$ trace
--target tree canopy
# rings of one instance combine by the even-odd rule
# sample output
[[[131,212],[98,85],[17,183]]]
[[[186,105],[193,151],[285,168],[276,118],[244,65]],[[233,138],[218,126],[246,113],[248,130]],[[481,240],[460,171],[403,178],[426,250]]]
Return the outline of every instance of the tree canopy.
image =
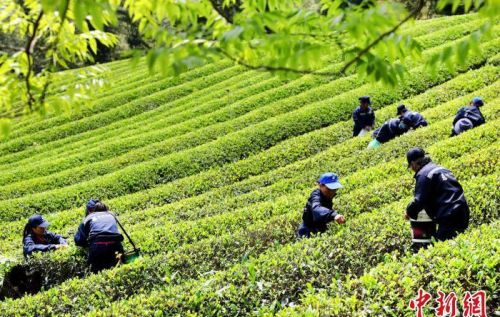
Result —
[[[421,46],[415,39],[400,32],[405,23],[410,23],[419,14],[428,1],[418,0],[408,7],[401,3],[389,1],[305,0],[154,0],[0,0],[1,36],[18,39],[11,45],[0,44],[0,111],[3,115],[2,128],[7,131],[7,121],[19,107],[31,112],[59,111],[85,99],[93,86],[102,84],[97,75],[102,69],[90,67],[84,75],[94,79],[83,85],[56,87],[59,95],[46,97],[55,71],[85,61],[92,61],[99,45],[112,46],[118,42],[116,36],[107,31],[107,27],[116,25],[118,12],[126,11],[150,46],[145,55],[150,70],[157,69],[167,76],[179,74],[188,69],[221,58],[226,58],[252,69],[271,71],[284,76],[295,76],[305,74],[328,76],[349,72],[354,72],[371,80],[394,86],[405,77],[407,60],[421,59]],[[486,19],[483,26],[472,33],[467,39],[445,49],[424,61],[431,71],[441,63],[452,69],[465,62],[468,56],[478,51],[479,42],[490,34],[492,22]],[[438,0],[437,8],[451,6],[453,12],[460,7],[464,12],[475,11],[491,20],[499,16],[500,4],[493,0]],[[333,56],[342,56],[341,66],[331,64]]]

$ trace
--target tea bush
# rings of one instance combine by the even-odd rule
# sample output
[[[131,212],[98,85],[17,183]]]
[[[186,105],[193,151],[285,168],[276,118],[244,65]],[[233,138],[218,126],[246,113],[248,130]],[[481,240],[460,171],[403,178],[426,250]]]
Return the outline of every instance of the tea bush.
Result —
[[[412,66],[406,80],[393,89],[369,83],[350,72],[336,76],[301,76],[285,79],[223,61],[195,68],[174,79],[148,73],[144,58],[134,70],[124,61],[105,64],[107,89],[96,92],[90,104],[77,112],[43,118],[29,117],[16,121],[9,139],[0,141],[0,254],[0,279],[14,265],[22,262],[20,235],[28,215],[41,212],[51,223],[50,230],[68,236],[69,248],[30,257],[28,264],[43,275],[43,288],[40,293],[0,302],[1,316],[234,316],[238,315],[283,316],[366,316],[371,315],[412,316],[407,304],[420,286],[433,294],[438,290],[455,291],[461,297],[466,290],[486,289],[490,314],[496,309],[498,286],[498,139],[500,82],[498,24],[490,36],[482,41],[481,50],[454,72],[443,66],[433,75],[419,62],[409,62]],[[413,174],[406,169],[405,152],[413,146],[423,146],[436,162],[452,170],[463,186],[471,208],[471,228],[454,240],[437,244],[417,254],[410,254],[410,227],[402,216],[414,188]],[[87,269],[84,250],[73,245],[72,235],[83,216],[83,204],[91,197],[102,198],[115,211],[144,255],[135,262],[91,275]],[[395,115],[396,106],[401,103],[423,114],[430,125],[395,138],[376,150],[366,150],[370,136],[352,138],[351,114],[360,95],[371,95],[378,125]],[[318,176],[327,170],[338,173],[344,186],[333,206],[348,218],[345,225],[330,224],[328,231],[311,239],[299,240],[296,235],[304,204]],[[459,43],[485,21],[476,14],[419,21],[402,31],[417,38],[427,59],[442,48]],[[453,118],[458,108],[469,103],[475,95],[483,98],[486,124],[455,137],[449,138]],[[86,69],[54,74],[56,82],[48,96],[59,94],[64,85],[83,84],[89,79],[78,75]],[[332,51],[326,71],[338,71],[343,57]]]

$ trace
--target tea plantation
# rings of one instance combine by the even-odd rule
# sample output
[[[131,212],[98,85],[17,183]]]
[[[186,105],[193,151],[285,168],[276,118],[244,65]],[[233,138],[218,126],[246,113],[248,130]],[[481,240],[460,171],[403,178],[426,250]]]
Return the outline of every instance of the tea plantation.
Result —
[[[369,82],[351,73],[339,78],[307,75],[289,80],[222,61],[195,68],[175,78],[152,75],[143,61],[134,69],[126,60],[107,64],[109,86],[98,92],[81,111],[44,117],[26,116],[16,121],[8,139],[0,141],[0,276],[15,263],[23,262],[21,234],[27,218],[39,212],[51,223],[49,230],[67,236],[71,247],[35,256],[30,265],[44,272],[44,287],[40,293],[0,302],[0,316],[374,316],[416,316],[409,304],[421,288],[434,296],[423,312],[433,317],[438,291],[457,293],[459,311],[466,292],[485,291],[488,316],[500,313],[499,131],[500,119],[500,23],[495,24],[493,35],[481,43],[481,51],[453,73],[444,66],[431,75],[419,61],[413,64],[406,80],[393,89]],[[414,255],[411,251],[410,224],[402,217],[414,190],[413,173],[406,169],[405,151],[415,146],[425,147],[435,162],[450,169],[463,185],[471,210],[470,228],[454,240],[439,243]],[[104,200],[119,217],[144,256],[132,263],[94,274],[87,272],[84,253],[71,240],[84,214],[85,202],[92,197]],[[424,115],[430,125],[405,134],[372,151],[367,149],[371,136],[352,138],[352,113],[361,95],[371,96],[378,126],[395,115],[397,105],[402,103]],[[338,174],[344,187],[333,201],[334,208],[346,217],[345,225],[330,224],[328,232],[311,239],[297,239],[296,230],[301,221],[302,209],[319,175],[330,170]],[[420,21],[402,31],[418,38],[426,57],[459,41],[481,26],[483,20],[475,14]],[[487,123],[453,138],[449,137],[455,112],[477,95],[486,101],[482,110]],[[81,80],[72,70],[57,78],[54,87]],[[326,71],[341,69],[341,57],[333,53]]]

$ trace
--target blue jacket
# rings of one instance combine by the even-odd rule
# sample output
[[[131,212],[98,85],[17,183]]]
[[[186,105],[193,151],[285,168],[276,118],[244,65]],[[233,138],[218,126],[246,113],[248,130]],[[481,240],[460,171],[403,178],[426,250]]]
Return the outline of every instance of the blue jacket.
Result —
[[[322,232],[326,231],[328,223],[334,220],[335,216],[338,215],[336,211],[332,210],[332,200],[329,199],[322,194],[319,188],[313,191],[310,196],[304,208],[302,219],[305,226],[313,232]]]
[[[58,244],[62,244],[66,245],[67,243],[65,239],[61,236],[57,234],[47,231],[44,236],[42,240],[38,240],[35,235],[29,234],[24,238],[23,243],[23,252],[25,256],[29,256],[34,252],[45,252],[50,250],[54,250]]]
[[[485,123],[485,120],[479,108],[475,106],[465,106],[460,109],[457,113],[453,122],[453,126],[458,120],[466,118],[469,119],[472,123],[474,127],[476,127],[480,125]]]
[[[353,136],[357,136],[364,127],[369,126],[373,126],[375,123],[375,115],[373,109],[369,106],[366,111],[362,111],[361,107],[359,105],[354,111],[352,115],[354,123],[353,134]]]
[[[444,222],[456,213],[469,215],[467,202],[465,198],[463,189],[452,173],[448,170],[431,162],[425,165],[415,174],[416,186],[413,201],[407,207],[407,213],[410,217],[415,219],[420,211],[424,208],[427,213],[435,222],[440,223]]]
[[[88,247],[92,242],[99,241],[122,241],[123,237],[118,230],[116,219],[110,212],[93,212],[86,217],[79,226],[78,230],[74,238],[76,246]]]
[[[381,143],[384,143],[389,141],[397,136],[401,135],[408,131],[408,129],[401,129],[399,126],[402,120],[398,119],[391,119],[387,121],[381,126],[381,127],[373,132],[373,137],[378,141]]]
[[[401,120],[406,124],[410,126],[411,128],[416,129],[420,127],[424,127],[428,125],[427,121],[424,118],[420,113],[413,111],[407,111],[401,116]]]

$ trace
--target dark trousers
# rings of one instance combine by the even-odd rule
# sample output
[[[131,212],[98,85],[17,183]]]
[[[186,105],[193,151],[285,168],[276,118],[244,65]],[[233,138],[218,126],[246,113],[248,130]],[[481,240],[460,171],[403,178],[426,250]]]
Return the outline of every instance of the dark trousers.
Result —
[[[361,126],[354,125],[353,130],[353,137],[355,137],[359,135],[361,131],[364,127],[364,126],[359,125]]]
[[[420,249],[427,249],[433,243],[425,243],[413,242],[410,248],[411,252],[416,253],[418,253]]]
[[[299,238],[310,238],[311,236],[311,234],[315,234],[317,233],[326,231],[326,225],[325,228],[317,228],[308,226],[303,223],[299,226],[297,234]]]
[[[114,267],[119,261],[119,254],[123,254],[123,247],[121,242],[115,241],[100,241],[96,242],[92,242],[89,247],[89,251],[88,262],[91,268],[91,271],[95,273],[100,271],[104,269],[108,269]]]
[[[463,233],[467,228],[469,224],[469,209],[466,205],[465,207],[455,212],[449,217],[445,219],[438,222],[438,229],[435,235],[436,240],[443,241],[454,238],[456,236],[460,233]]]

